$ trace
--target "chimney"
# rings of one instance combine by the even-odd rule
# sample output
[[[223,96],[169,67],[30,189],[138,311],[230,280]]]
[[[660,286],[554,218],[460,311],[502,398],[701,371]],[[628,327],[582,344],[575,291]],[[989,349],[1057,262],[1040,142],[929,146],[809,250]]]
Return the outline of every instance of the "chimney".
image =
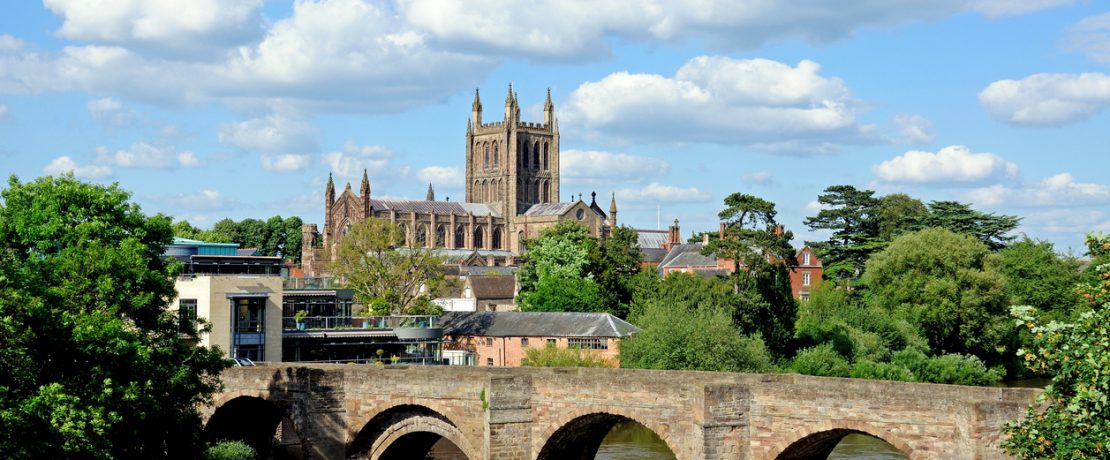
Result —
[[[678,219],[675,219],[674,223],[669,227],[668,232],[668,238],[667,242],[663,246],[663,248],[669,250],[676,245],[680,244],[681,237]]]
[[[722,221],[719,225],[719,231],[718,235],[719,239],[723,240],[725,238],[725,234],[727,226],[727,224],[723,222]]]
[[[782,236],[784,232],[784,226],[780,224],[776,224],[773,229],[773,232],[775,236]]]

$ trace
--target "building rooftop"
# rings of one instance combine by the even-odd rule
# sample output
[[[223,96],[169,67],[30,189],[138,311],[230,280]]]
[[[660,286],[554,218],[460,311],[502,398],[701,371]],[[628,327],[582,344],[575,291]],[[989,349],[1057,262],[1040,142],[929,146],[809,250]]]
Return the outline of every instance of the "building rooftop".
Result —
[[[577,200],[572,202],[544,203],[536,204],[531,207],[523,214],[527,216],[556,216],[563,215],[579,202]]]
[[[443,215],[450,214],[464,216],[471,214],[477,217],[491,216],[496,217],[501,217],[496,207],[485,203],[470,203],[439,201],[393,200],[371,199],[371,208],[380,211],[395,211],[399,213],[408,213],[427,214],[431,213]]]
[[[669,232],[665,230],[654,230],[636,229],[637,235],[637,242],[641,249],[656,248],[661,249],[668,241]]]
[[[454,336],[525,337],[626,337],[638,331],[637,327],[608,313],[550,312],[447,312],[441,318],[445,335]]]

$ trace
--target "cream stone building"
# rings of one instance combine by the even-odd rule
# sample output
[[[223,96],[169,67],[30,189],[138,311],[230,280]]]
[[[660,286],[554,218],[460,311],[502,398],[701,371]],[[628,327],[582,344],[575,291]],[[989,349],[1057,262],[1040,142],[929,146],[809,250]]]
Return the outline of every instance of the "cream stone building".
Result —
[[[587,227],[592,235],[604,238],[616,223],[616,203],[613,194],[607,212],[597,205],[595,193],[588,204],[581,195],[560,202],[560,158],[558,125],[549,91],[544,105],[542,122],[528,122],[521,120],[519,101],[510,84],[506,97],[503,118],[499,121],[483,122],[483,105],[476,90],[465,138],[466,185],[464,202],[437,201],[431,183],[424,201],[372,199],[370,180],[365,170],[358,193],[353,192],[350,182],[337,196],[333,179],[329,174],[325,195],[325,218],[322,234],[316,224],[306,224],[302,229],[302,266],[307,276],[320,276],[326,273],[322,249],[336,245],[351,226],[371,217],[386,219],[402,227],[407,247],[435,249],[447,252],[464,250],[472,254],[462,258],[473,264],[496,266],[515,264],[515,259],[523,250],[522,242],[561,221],[575,221]]]

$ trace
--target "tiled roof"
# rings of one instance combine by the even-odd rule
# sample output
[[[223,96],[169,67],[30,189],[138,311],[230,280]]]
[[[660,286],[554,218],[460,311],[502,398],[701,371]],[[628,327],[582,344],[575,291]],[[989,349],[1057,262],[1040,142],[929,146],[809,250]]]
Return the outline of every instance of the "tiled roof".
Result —
[[[374,210],[383,211],[395,211],[399,213],[435,214],[446,215],[450,214],[463,215],[471,213],[477,216],[485,216],[490,215],[500,218],[500,214],[495,207],[484,203],[468,203],[437,201],[391,200],[371,199],[371,206]]]
[[[516,272],[518,267],[512,266],[467,266],[460,269],[463,270],[462,275],[487,275],[496,273],[498,275],[508,275],[513,276]]]
[[[446,312],[441,319],[446,336],[529,337],[625,337],[637,332],[639,328],[608,313],[532,312]]]
[[[481,300],[484,299],[511,299],[515,297],[515,291],[516,285],[515,276],[511,275],[473,275],[468,278],[474,298]]]
[[[650,263],[660,263],[666,256],[669,252],[668,250],[661,248],[641,248],[641,252],[643,257],[643,261]]]
[[[662,230],[652,230],[636,229],[637,235],[637,241],[641,249],[656,248],[663,248],[664,244],[668,242],[668,231]]]
[[[575,202],[544,203],[532,205],[523,215],[530,216],[557,216],[565,213],[578,203],[577,201]]]
[[[701,250],[703,246],[700,242],[699,243],[685,244],[675,245],[659,264],[659,268],[661,271],[665,268],[690,267],[695,267],[716,266],[717,262],[715,257],[702,255]]]

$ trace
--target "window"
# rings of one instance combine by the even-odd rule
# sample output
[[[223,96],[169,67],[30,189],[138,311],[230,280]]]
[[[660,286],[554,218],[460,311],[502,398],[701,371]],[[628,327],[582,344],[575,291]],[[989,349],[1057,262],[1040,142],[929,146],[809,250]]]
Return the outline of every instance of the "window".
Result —
[[[521,158],[522,158],[522,169],[529,169],[529,155],[528,144],[524,142],[523,146]]]
[[[524,347],[528,347],[529,345],[529,339],[526,337],[520,339],[521,341],[521,346]]]
[[[484,145],[484,159],[483,168],[485,169],[489,169],[490,165],[490,153],[489,144],[487,143],[485,144]]]
[[[473,239],[473,247],[476,249],[480,249],[484,248],[484,235],[481,226],[476,226],[474,230]]]
[[[239,333],[258,333],[263,332],[264,312],[265,298],[239,298],[234,300],[237,309],[235,331]]]
[[[486,346],[488,347],[492,347],[493,345],[493,339],[491,338],[486,338]]]
[[[445,247],[445,243],[446,235],[445,227],[442,225],[437,225],[436,229],[435,238],[435,246],[440,248]]]
[[[264,361],[264,348],[260,345],[241,345],[236,348],[236,354],[235,358],[245,358],[257,362]]]
[[[499,227],[493,229],[491,247],[493,249],[501,249],[501,231]]]
[[[494,365],[494,361],[492,357],[488,358],[487,359],[487,366],[492,366]]]
[[[197,304],[197,299],[180,299],[179,302],[178,312],[179,320],[179,331],[184,333],[195,334],[196,332]]]
[[[803,253],[803,265],[807,265],[806,266],[810,265],[811,261],[811,257],[810,253],[807,251]]]
[[[465,235],[464,230],[462,225],[457,225],[454,234],[454,248],[463,248],[465,244]]]
[[[804,302],[808,302],[810,299],[810,294],[808,293],[804,293],[800,295],[800,300]]]
[[[555,339],[547,339],[546,342],[546,346],[555,347],[557,344],[557,340]]]
[[[532,153],[533,153],[533,168],[538,170],[541,166],[540,161],[540,145],[537,140],[534,145]]]
[[[603,350],[608,349],[607,340],[602,338],[568,338],[568,348],[591,349]]]
[[[493,165],[494,169],[499,169],[500,164],[499,163],[499,145],[498,143],[494,143],[493,150]]]
[[[543,158],[542,165],[543,165],[542,169],[545,171],[549,170],[548,155],[548,144],[545,142],[543,145]]]
[[[803,277],[802,275],[803,286],[810,286],[811,279],[810,277],[811,273],[807,271],[802,273]]]

